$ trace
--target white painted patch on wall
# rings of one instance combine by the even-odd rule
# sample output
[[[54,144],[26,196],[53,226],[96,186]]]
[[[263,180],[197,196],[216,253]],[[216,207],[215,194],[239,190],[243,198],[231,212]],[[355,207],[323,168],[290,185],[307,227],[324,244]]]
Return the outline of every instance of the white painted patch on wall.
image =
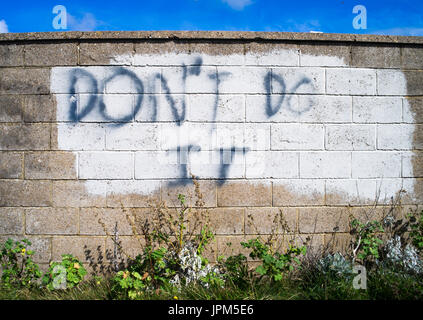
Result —
[[[267,53],[253,53],[216,56],[199,54],[124,55],[111,58],[110,66],[92,67],[53,67],[51,73],[51,91],[57,98],[58,148],[78,153],[79,178],[86,179],[87,192],[97,195],[116,194],[151,194],[160,187],[160,181],[189,178],[191,173],[200,178],[227,180],[253,179],[254,183],[273,181],[279,184],[284,183],[287,189],[304,196],[315,194],[317,189],[302,183],[308,181],[324,182],[326,193],[337,193],[352,203],[366,203],[374,199],[378,189],[382,190],[381,198],[388,198],[403,187],[409,194],[414,192],[412,178],[403,174],[412,172],[411,152],[414,132],[413,115],[406,99],[406,80],[401,70],[380,70],[348,67],[342,57],[301,55],[295,50],[280,50]]]

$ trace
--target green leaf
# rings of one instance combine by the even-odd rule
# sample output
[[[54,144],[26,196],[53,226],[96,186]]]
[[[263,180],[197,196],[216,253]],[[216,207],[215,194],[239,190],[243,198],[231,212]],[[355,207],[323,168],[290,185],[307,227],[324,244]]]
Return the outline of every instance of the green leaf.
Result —
[[[263,265],[259,265],[255,270],[258,274],[263,275],[265,275],[267,272]]]

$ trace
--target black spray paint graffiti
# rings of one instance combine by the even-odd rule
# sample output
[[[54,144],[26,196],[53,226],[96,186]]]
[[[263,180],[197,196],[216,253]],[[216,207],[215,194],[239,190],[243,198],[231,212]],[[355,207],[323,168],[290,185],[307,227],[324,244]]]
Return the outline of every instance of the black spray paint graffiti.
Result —
[[[266,106],[265,110],[268,117],[271,117],[277,113],[281,108],[286,97],[287,101],[286,105],[288,110],[296,115],[300,115],[305,112],[310,110],[311,106],[310,104],[306,109],[300,110],[296,110],[292,108],[291,101],[292,95],[286,95],[286,85],[284,80],[281,76],[274,74],[270,71],[266,75],[264,81],[264,86],[266,90]],[[280,93],[277,97],[278,101],[274,104],[272,103],[273,83],[279,84],[281,88]],[[295,92],[303,85],[311,83],[311,80],[305,77],[304,76],[289,92]]]
[[[180,174],[180,178],[175,182],[171,182],[167,184],[171,187],[178,185],[186,185],[192,183],[192,178],[188,169],[190,152],[196,152],[201,151],[201,147],[197,145],[194,145],[190,144],[192,145],[182,146],[178,146],[176,150],[177,154],[177,162],[179,165]],[[174,150],[168,150],[171,151],[176,151]]]
[[[142,80],[132,71],[122,67],[116,67],[111,75],[99,84],[95,77],[85,69],[74,69],[70,75],[70,84],[69,93],[72,98],[69,109],[69,117],[72,122],[83,121],[96,107],[103,119],[113,126],[122,126],[131,121],[143,108],[143,98],[145,94],[145,86]],[[119,77],[128,79],[132,84],[136,98],[133,111],[129,114],[119,117],[113,117],[108,113],[106,104],[102,95],[108,84]],[[292,95],[286,95],[286,85],[283,78],[269,71],[264,78],[264,86],[266,93],[266,102],[265,109],[266,115],[270,118],[280,111],[284,104],[289,112],[299,115],[311,109],[311,105],[302,110],[295,110],[291,105]],[[170,108],[174,122],[180,127],[186,119],[186,104],[185,95],[183,93],[179,111],[177,106],[177,102],[166,79],[162,74],[158,73],[153,76],[153,82],[159,82]],[[201,150],[200,146],[192,145],[179,146],[174,150],[167,151],[177,153],[180,173],[180,180],[170,183],[170,185],[192,183],[188,165],[191,152],[197,152]],[[229,148],[219,148],[220,159],[219,182],[221,186],[226,180],[236,152],[244,155],[249,151],[248,147],[233,146]],[[215,86],[215,99],[213,107],[213,122],[217,119],[219,104],[220,88],[221,84],[231,73],[218,71],[207,75],[209,79],[214,80]],[[188,77],[201,75],[202,69],[202,60],[199,56],[193,66],[182,65],[182,82],[183,92],[186,93],[186,82]],[[78,103],[76,98],[78,82],[84,80],[88,85],[89,98],[86,104],[78,109]],[[152,121],[157,121],[159,104],[156,95],[149,95],[149,100],[153,108]],[[304,77],[288,91],[294,93],[303,85],[310,84],[311,80]],[[278,94],[274,94],[273,83],[280,87]]]
[[[226,180],[228,175],[228,171],[233,161],[235,155],[238,151],[244,155],[249,151],[249,147],[238,148],[233,146],[229,149],[221,148],[220,151],[220,169],[219,178],[222,179],[218,181],[218,185],[223,185]]]

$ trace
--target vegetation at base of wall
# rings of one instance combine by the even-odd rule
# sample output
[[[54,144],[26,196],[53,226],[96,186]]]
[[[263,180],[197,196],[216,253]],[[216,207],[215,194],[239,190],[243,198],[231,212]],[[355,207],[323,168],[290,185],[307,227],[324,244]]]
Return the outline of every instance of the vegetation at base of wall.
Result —
[[[42,284],[46,286],[50,290],[72,288],[78,285],[84,278],[87,272],[82,263],[78,259],[73,256],[69,254],[63,254],[61,262],[51,262],[47,272],[45,274],[42,279]]]
[[[19,241],[8,239],[0,250],[2,273],[0,288],[0,299],[131,299],[190,299],[233,300],[255,299],[396,299],[423,300],[423,263],[422,254],[423,224],[423,212],[411,212],[404,217],[398,215],[400,203],[393,202],[391,208],[379,218],[369,215],[364,218],[350,217],[350,242],[345,252],[336,251],[329,244],[315,249],[311,244],[311,239],[301,239],[290,231],[281,210],[275,217],[270,235],[263,237],[259,236],[240,243],[241,247],[249,252],[248,256],[238,252],[225,256],[219,256],[217,263],[211,264],[204,254],[214,237],[207,210],[203,208],[202,196],[196,183],[196,207],[189,206],[184,195],[178,195],[179,205],[171,209],[161,202],[152,205],[150,219],[141,221],[129,213],[125,216],[134,230],[141,230],[140,243],[144,243],[143,250],[135,258],[124,251],[116,233],[112,235],[108,234],[105,224],[98,220],[115,245],[114,260],[120,252],[126,259],[126,264],[114,263],[116,270],[106,278],[98,276],[84,281],[87,272],[81,262],[71,255],[63,255],[60,262],[52,262],[40,282],[41,272],[32,259],[34,253],[27,248],[32,244],[26,239]]]
[[[32,244],[28,239],[24,239],[21,241],[15,241],[9,238],[4,244],[0,252],[1,272],[2,270],[1,281],[1,285],[6,288],[17,287],[17,288],[24,287],[30,288],[36,285],[36,281],[40,278],[41,274],[39,267],[35,262],[34,264],[32,257],[34,253],[33,251],[27,248]]]

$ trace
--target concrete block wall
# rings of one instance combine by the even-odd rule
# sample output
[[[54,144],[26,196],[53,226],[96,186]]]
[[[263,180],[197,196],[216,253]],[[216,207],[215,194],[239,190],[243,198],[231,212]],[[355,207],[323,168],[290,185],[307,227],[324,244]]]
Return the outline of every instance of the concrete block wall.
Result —
[[[117,221],[120,238],[129,250],[137,252],[139,246],[125,217],[125,210],[131,209],[140,218],[152,214],[147,204],[152,200],[164,200],[170,207],[177,202],[177,193],[184,193],[194,203],[192,175],[198,180],[217,235],[210,258],[227,251],[227,241],[236,244],[246,238],[271,232],[273,217],[282,209],[292,231],[305,237],[313,234],[313,245],[327,244],[335,228],[341,243],[348,233],[348,215],[363,216],[378,199],[378,213],[388,206],[392,197],[401,192],[405,209],[423,206],[423,41],[421,37],[399,37],[271,33],[203,32],[136,32],[10,34],[0,35],[0,239],[29,237],[38,253],[36,259],[41,265],[59,259],[61,254],[72,253],[88,264],[99,260],[108,265],[113,244],[98,223],[98,218],[105,222],[110,233]],[[248,224],[250,217],[254,217],[255,227]]]

